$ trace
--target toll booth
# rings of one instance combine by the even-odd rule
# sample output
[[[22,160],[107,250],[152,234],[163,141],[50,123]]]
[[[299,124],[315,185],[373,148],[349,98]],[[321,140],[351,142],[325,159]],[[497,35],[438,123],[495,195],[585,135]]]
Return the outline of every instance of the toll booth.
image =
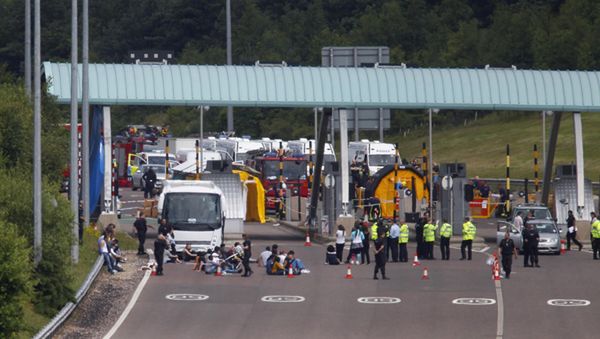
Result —
[[[465,163],[444,163],[439,166],[441,197],[440,203],[441,207],[441,219],[447,219],[453,226],[453,235],[460,235],[464,218],[469,215],[469,202],[465,200],[465,186],[468,182],[467,175],[467,168]],[[451,178],[451,180],[446,179],[446,184],[444,184],[445,177]]]

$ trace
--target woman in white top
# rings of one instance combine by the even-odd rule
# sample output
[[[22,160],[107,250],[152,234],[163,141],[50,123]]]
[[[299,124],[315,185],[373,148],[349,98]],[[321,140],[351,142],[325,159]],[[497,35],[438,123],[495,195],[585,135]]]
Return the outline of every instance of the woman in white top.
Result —
[[[345,229],[343,225],[338,225],[338,229],[336,233],[336,254],[339,261],[342,262],[343,258],[343,252],[345,244]]]

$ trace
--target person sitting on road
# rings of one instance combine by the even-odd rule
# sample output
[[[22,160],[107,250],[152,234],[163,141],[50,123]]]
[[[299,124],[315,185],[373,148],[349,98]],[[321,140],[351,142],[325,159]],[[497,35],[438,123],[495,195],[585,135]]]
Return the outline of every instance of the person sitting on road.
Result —
[[[284,250],[280,250],[278,256],[280,258],[280,262],[283,263],[286,261],[287,257],[287,256]]]
[[[110,254],[116,263],[117,267],[120,267],[119,263],[123,263],[127,261],[125,257],[122,253],[119,247],[119,243],[118,239],[113,239],[112,241],[112,245],[110,248]]]
[[[183,261],[187,262],[191,261],[195,261],[198,256],[198,254],[192,248],[191,243],[186,243],[182,253]]]
[[[220,257],[217,251],[215,251],[209,256],[209,260],[207,263],[205,267],[205,273],[208,274],[212,274],[216,272],[217,272],[218,267],[222,264]]]
[[[287,273],[288,272],[290,267],[292,268],[292,271],[294,275],[300,275],[305,269],[304,265],[300,259],[295,258],[295,253],[292,249],[288,253],[284,262],[284,266]]]
[[[271,249],[269,246],[267,246],[264,251],[260,253],[260,256],[258,262],[258,266],[261,266],[266,267],[267,263],[267,261],[272,254]]]
[[[335,247],[333,245],[329,245],[327,248],[325,264],[334,265],[339,265],[340,263],[340,261],[337,255]]]
[[[281,262],[280,258],[277,255],[274,259],[273,264],[270,270],[270,275],[284,275],[285,273],[285,269]]]
[[[107,245],[111,236],[110,234],[111,232],[110,230],[106,229],[103,233],[98,240],[98,250],[101,256],[102,255],[104,259],[104,263],[107,267],[109,273],[113,274],[118,271],[116,265],[116,261],[111,256]]]

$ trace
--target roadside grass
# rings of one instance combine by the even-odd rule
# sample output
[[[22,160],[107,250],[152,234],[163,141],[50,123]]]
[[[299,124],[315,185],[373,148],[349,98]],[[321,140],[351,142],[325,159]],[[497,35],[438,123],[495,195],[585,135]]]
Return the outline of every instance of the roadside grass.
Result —
[[[75,292],[79,289],[87,277],[98,256],[97,244],[97,240],[99,236],[99,232],[90,227],[83,232],[83,243],[79,249],[79,263],[73,266],[73,278],[70,286]],[[25,324],[27,328],[23,331],[19,333],[18,338],[31,338],[52,319],[36,312],[32,303],[28,301],[23,302]],[[137,250],[137,241],[124,231],[119,230],[116,237],[119,241],[120,246],[123,251]],[[127,230],[127,228],[122,227],[122,230]]]
[[[540,180],[543,172],[542,149],[542,126],[540,113],[528,112],[523,113],[509,112],[500,112],[472,122],[466,126],[453,126],[433,127],[433,159],[435,163],[462,162],[467,163],[467,176],[472,177],[477,176],[481,177],[504,178],[506,173],[506,145],[510,143],[510,168],[511,178],[526,178],[533,179],[533,145],[537,143],[539,152]],[[600,133],[598,133],[600,124],[600,113],[582,113],[583,133],[586,178],[595,181],[600,177]],[[554,165],[575,163],[575,142],[572,113],[563,113],[555,157]],[[387,138],[385,142],[398,142],[401,156],[408,160],[421,156],[422,143],[428,141],[427,126],[412,132],[406,136],[394,136]],[[546,140],[549,140],[552,121],[552,115],[547,120]]]

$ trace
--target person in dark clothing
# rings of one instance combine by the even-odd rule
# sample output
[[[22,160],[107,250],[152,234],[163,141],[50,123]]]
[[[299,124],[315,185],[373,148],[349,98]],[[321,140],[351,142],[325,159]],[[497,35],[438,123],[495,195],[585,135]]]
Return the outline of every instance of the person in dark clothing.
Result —
[[[329,245],[327,248],[325,263],[329,265],[338,265],[341,263],[339,259],[336,254],[336,250],[334,246],[333,245]]]
[[[386,240],[385,237],[385,230],[380,229],[378,232],[378,237],[375,241],[375,259],[376,263],[374,271],[374,275],[373,279],[378,281],[378,272],[381,271],[383,280],[390,280],[386,276],[385,269],[386,261],[384,249],[384,244]]]
[[[156,272],[157,275],[163,275],[164,253],[167,247],[167,235],[168,231],[164,227],[161,232],[157,235],[157,238],[154,243],[154,251],[156,263],[157,267]]]
[[[573,241],[579,247],[579,251],[583,250],[582,249],[582,244],[576,239],[577,233],[577,229],[575,224],[576,220],[571,210],[569,210],[568,213],[568,218],[566,219],[568,228],[567,231],[566,237],[567,243],[567,250],[571,250],[571,241]]]
[[[370,251],[369,253],[370,245],[370,228],[367,222],[363,222],[362,225],[362,231],[364,235],[364,238],[363,243],[361,263],[364,264],[366,259],[366,264],[370,264]]]
[[[156,174],[152,168],[151,167],[143,174],[142,178],[144,181],[145,185],[144,194],[144,198],[153,198],[154,196],[154,187],[157,180],[157,178]]]
[[[242,234],[243,241],[242,246],[244,251],[242,263],[244,268],[244,272],[243,277],[249,277],[251,276],[253,272],[250,267],[251,249],[251,242],[246,234]]]
[[[501,242],[499,246],[499,250],[502,260],[502,266],[505,273],[505,278],[510,280],[510,276],[512,268],[512,262],[513,254],[515,259],[517,259],[517,253],[514,242],[510,237],[510,233],[506,232],[504,239]]]
[[[141,255],[145,254],[145,250],[144,245],[146,239],[146,235],[148,227],[152,228],[152,226],[147,225],[147,223],[143,212],[140,212],[138,217],[135,221],[133,225],[139,242],[137,255]]]
[[[419,219],[415,225],[415,234],[417,245],[417,255],[419,259],[425,259],[426,252],[425,249],[424,237],[423,236],[424,226],[429,218],[429,212],[424,212],[423,217]]]
[[[539,233],[532,224],[527,224],[527,230],[524,232],[523,237],[525,254],[524,255],[524,267],[540,267],[538,260],[538,253]]]

